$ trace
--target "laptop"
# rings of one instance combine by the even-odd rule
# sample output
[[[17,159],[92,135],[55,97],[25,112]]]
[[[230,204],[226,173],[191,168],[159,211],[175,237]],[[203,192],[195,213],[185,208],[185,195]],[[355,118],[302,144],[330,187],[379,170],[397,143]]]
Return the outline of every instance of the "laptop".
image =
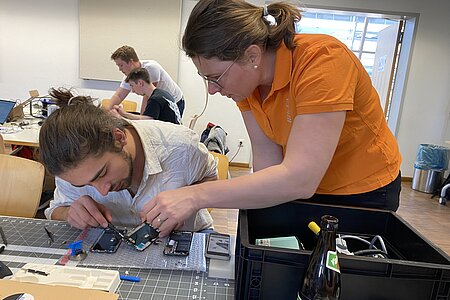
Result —
[[[16,102],[5,100],[0,99],[0,124],[4,124],[7,120],[10,113],[14,107],[16,103]]]

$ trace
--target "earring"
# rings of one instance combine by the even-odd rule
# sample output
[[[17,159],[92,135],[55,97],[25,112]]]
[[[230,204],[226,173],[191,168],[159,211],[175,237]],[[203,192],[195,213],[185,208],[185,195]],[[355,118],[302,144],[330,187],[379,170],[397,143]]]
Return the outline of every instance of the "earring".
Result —
[[[256,69],[254,70],[258,69],[258,65],[253,65],[253,69]]]

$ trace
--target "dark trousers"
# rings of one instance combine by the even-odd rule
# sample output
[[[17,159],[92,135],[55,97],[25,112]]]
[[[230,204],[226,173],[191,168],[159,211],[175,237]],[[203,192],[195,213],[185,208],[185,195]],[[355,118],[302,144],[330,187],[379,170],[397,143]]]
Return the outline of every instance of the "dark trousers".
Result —
[[[183,116],[183,114],[185,107],[185,102],[184,98],[182,98],[177,102],[176,103],[179,109],[180,115],[181,118]]]
[[[333,195],[317,194],[305,201],[310,201],[316,203],[335,205],[353,206],[355,207],[374,208],[395,211],[398,209],[401,189],[401,175],[400,171],[398,177],[393,181],[385,186],[369,192],[359,194],[347,195]]]

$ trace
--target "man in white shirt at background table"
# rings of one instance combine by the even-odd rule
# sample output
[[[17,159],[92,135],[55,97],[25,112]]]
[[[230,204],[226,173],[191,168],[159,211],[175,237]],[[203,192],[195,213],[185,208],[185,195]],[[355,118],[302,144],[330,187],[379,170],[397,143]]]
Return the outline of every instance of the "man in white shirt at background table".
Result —
[[[149,72],[150,80],[155,87],[166,91],[171,94],[180,111],[182,117],[185,106],[185,102],[182,91],[175,81],[170,76],[167,71],[165,71],[159,63],[153,60],[139,60],[139,59],[134,49],[130,46],[124,45],[116,50],[111,56],[111,58],[115,63],[120,71],[125,75],[119,87],[111,98],[111,101],[106,109],[110,109],[115,105],[120,104],[131,91],[131,86],[124,80],[133,69],[140,68],[145,68]],[[144,96],[142,100],[141,114],[147,105],[148,96]]]

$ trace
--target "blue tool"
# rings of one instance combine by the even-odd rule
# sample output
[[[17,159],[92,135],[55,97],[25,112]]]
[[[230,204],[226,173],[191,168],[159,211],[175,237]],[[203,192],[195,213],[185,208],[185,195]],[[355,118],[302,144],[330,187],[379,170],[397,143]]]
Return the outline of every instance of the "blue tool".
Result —
[[[67,246],[69,247],[67,248],[71,249],[71,254],[69,257],[70,260],[79,261],[83,260],[85,259],[87,255],[86,251],[83,250],[82,245],[83,240],[80,240],[78,241],[73,242]]]
[[[77,241],[73,242],[68,245],[68,248],[71,249],[71,256],[74,256],[79,254],[82,253],[83,249],[82,248],[82,240]]]
[[[120,275],[120,279],[122,280],[134,282],[140,282],[140,278],[139,277],[131,276]]]

